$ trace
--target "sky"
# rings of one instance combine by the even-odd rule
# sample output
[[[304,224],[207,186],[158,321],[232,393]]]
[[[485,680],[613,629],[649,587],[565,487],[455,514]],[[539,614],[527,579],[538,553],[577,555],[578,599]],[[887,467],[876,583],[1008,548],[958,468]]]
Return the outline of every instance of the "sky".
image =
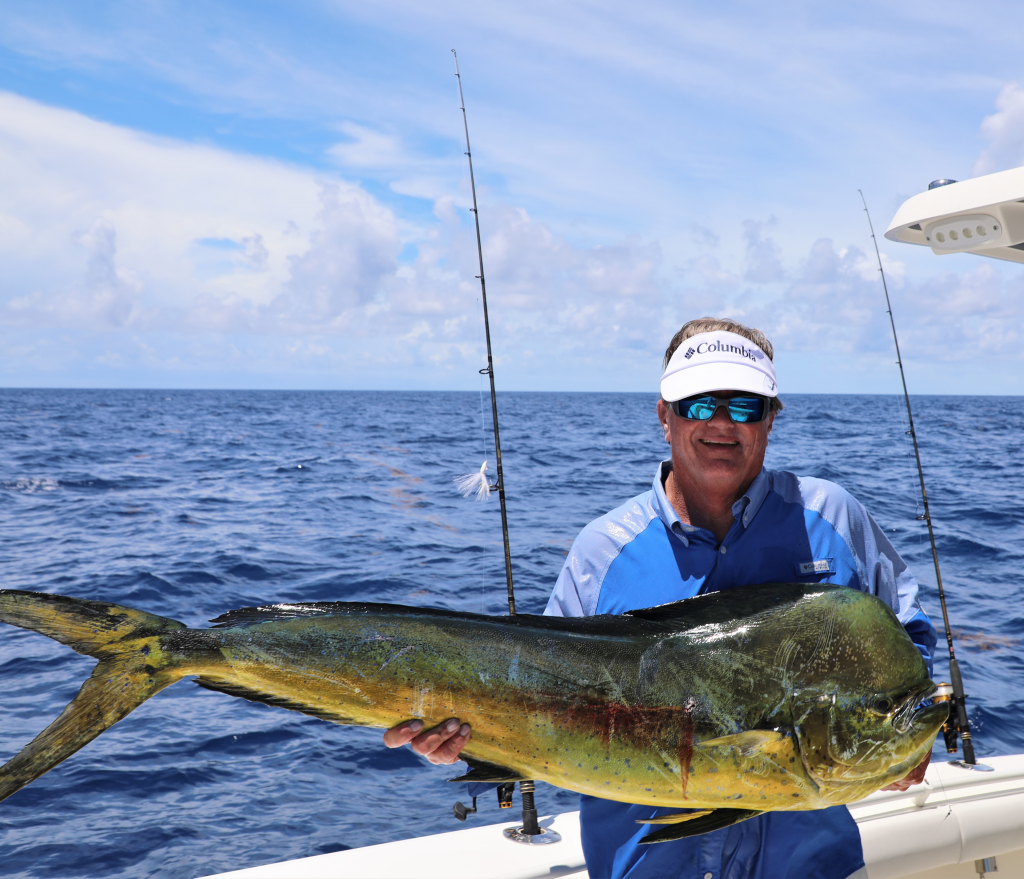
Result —
[[[1024,164],[1023,5],[1011,2],[797,3],[593,2],[349,0],[75,2],[6,0],[0,17],[0,386],[478,390],[486,361],[468,171],[452,49],[458,51],[473,151],[498,389],[656,392],[665,345],[683,321],[705,315],[732,317],[765,331],[774,343],[781,392],[896,393],[900,388],[888,318],[859,188],[873,213],[911,393],[1024,394],[1024,266],[889,242],[881,236],[900,204],[938,178],[963,179]]]

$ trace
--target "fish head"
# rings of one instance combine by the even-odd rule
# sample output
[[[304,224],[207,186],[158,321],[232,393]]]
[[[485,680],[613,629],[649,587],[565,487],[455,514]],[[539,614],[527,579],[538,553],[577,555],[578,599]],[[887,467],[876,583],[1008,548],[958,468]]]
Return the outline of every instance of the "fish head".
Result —
[[[923,760],[947,716],[946,703],[931,704],[925,700],[936,688],[929,679],[926,686],[917,686],[905,691],[891,690],[859,694],[839,691],[826,694],[804,694],[797,709],[795,730],[802,761],[809,775],[822,789],[829,788],[839,794],[841,788],[862,788],[863,792],[847,800],[844,793],[840,801],[851,801],[904,777]]]
[[[931,704],[928,700],[935,690],[921,654],[891,610],[878,598],[850,589],[831,593],[828,598],[839,603],[841,612],[829,621],[832,636],[824,646],[819,642],[813,654],[806,654],[793,695],[793,726],[804,767],[829,802],[852,802],[907,775],[924,759],[948,714],[945,703]],[[827,605],[822,611],[829,616]]]

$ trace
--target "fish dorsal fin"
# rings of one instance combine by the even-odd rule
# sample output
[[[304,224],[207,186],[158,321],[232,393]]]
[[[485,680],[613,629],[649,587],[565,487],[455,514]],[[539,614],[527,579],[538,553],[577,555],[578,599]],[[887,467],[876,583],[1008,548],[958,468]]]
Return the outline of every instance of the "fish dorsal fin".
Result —
[[[630,610],[623,615],[648,621],[668,623],[676,620],[684,621],[689,625],[705,625],[719,623],[734,623],[743,618],[753,616],[800,600],[808,596],[847,587],[824,583],[769,583],[750,586],[739,586],[708,593],[657,606]]]
[[[640,839],[640,844],[651,844],[676,840],[694,836],[718,830],[757,816],[762,813],[757,810],[737,809],[725,808],[712,810],[690,820],[684,820],[684,823],[675,823],[670,826],[647,835]]]
[[[440,608],[407,606],[395,604],[352,602],[298,602],[247,607],[229,611],[211,620],[212,628],[241,628],[261,624],[328,615],[378,615],[396,618],[402,617],[415,618],[435,617],[447,620],[462,620],[490,624],[499,623],[506,626],[563,633],[626,635],[631,621],[620,616],[562,617],[544,616],[521,613],[513,616],[497,615],[492,616]],[[642,623],[638,620],[633,624],[642,628]]]
[[[740,756],[747,757],[772,751],[773,747],[785,740],[786,736],[778,731],[770,730],[752,730],[706,740],[694,746],[707,751],[713,750],[736,751]]]
[[[391,604],[352,602],[306,602],[302,603],[284,603],[241,608],[229,611],[211,620],[214,628],[244,627],[264,623],[316,616],[338,614],[377,614],[421,616],[440,616],[448,618],[492,619],[475,614],[447,610],[439,608],[415,607]]]
[[[469,770],[464,776],[448,779],[449,782],[458,783],[503,783],[521,780],[523,776],[513,770],[463,755],[459,758],[468,764]]]

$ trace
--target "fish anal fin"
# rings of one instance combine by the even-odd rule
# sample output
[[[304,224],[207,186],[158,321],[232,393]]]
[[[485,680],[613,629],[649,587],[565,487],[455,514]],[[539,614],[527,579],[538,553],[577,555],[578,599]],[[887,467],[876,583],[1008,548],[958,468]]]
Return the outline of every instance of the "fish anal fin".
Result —
[[[448,779],[449,782],[462,783],[503,783],[521,780],[523,776],[517,772],[501,766],[462,755],[461,759],[468,764],[469,770],[464,776]]]
[[[757,810],[733,809],[721,809],[711,810],[706,814],[684,823],[677,823],[663,829],[647,835],[640,840],[640,844],[651,844],[671,841],[690,837],[718,830],[757,816],[762,813]]]
[[[739,733],[711,739],[700,742],[695,747],[707,752],[715,751],[724,752],[734,752],[743,757],[749,757],[757,755],[769,757],[775,756],[778,750],[778,746],[787,742],[788,737],[782,733],[772,730],[752,730]]]
[[[345,715],[337,711],[329,704],[323,707],[287,697],[264,692],[247,686],[241,683],[203,675],[194,679],[194,683],[205,689],[223,693],[250,701],[295,711],[343,725],[367,725],[363,720]]]
[[[687,812],[675,813],[650,819],[640,819],[635,823],[644,824],[676,824],[697,819],[711,814],[716,810],[699,810]]]

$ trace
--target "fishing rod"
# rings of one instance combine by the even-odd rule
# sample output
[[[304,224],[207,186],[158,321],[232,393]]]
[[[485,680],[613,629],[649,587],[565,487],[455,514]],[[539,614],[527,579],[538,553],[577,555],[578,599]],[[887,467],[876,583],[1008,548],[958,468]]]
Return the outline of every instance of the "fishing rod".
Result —
[[[906,432],[912,440],[923,503],[923,515],[916,517],[927,525],[948,649],[952,694],[950,699],[955,717],[951,717],[943,729],[947,749],[951,754],[956,752],[956,737],[958,731],[962,741],[964,759],[960,765],[966,765],[972,768],[982,768],[976,761],[966,709],[966,701],[960,669],[955,656],[951,629],[944,592],[918,443],[914,427],[910,400],[884,271],[873,226],[863,192],[858,188],[867,217],[881,277],[897,355],[897,364],[900,370],[909,427]]]
[[[500,444],[498,415],[486,293],[481,234],[466,110],[456,50],[452,49],[455,64],[466,143],[466,155],[468,159],[478,253],[479,275],[484,321],[487,355],[487,367],[478,371],[489,376],[495,449],[497,480],[491,491],[497,490],[500,505],[509,611],[510,615],[516,615],[511,565],[510,546]],[[535,783],[531,780],[522,780],[520,784],[523,823],[521,827],[506,828],[503,832],[505,836],[517,842],[532,845],[541,845],[560,842],[561,835],[550,829],[540,827],[535,802]],[[505,783],[498,786],[499,808],[511,808],[514,783]],[[476,810],[475,796],[471,810],[458,802],[453,809],[455,817],[465,820],[466,813]],[[483,479],[486,461],[479,474]]]
[[[488,312],[480,226],[466,111],[456,50],[451,49],[454,58],[464,125],[466,145],[466,155],[468,159],[473,205],[471,210],[474,215],[478,253],[479,275],[476,276],[480,282],[483,309],[487,356],[487,367],[478,371],[489,376],[493,427],[495,447],[497,481],[489,490],[498,492],[503,538],[508,603],[510,616],[516,614],[511,563],[510,548],[500,443],[499,426]]]

